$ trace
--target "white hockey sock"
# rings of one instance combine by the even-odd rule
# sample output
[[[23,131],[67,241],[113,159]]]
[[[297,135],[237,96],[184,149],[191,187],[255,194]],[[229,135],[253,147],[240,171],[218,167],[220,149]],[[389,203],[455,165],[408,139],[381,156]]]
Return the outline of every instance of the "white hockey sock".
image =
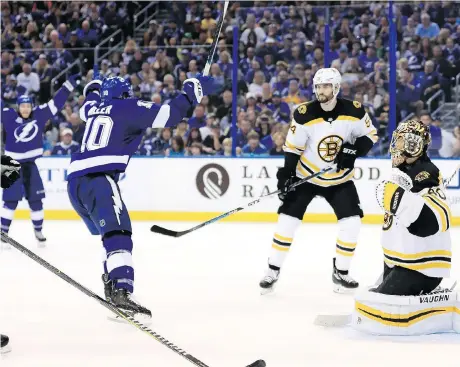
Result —
[[[337,269],[346,271],[349,270],[351,262],[356,246],[361,224],[361,220],[359,216],[354,216],[339,220],[339,230],[336,242],[336,265]]]
[[[269,261],[270,268],[277,270],[281,267],[287,255],[293,240],[294,235],[297,228],[301,222],[299,219],[284,214],[280,214],[278,220],[277,228],[273,238],[272,245],[270,252]]]

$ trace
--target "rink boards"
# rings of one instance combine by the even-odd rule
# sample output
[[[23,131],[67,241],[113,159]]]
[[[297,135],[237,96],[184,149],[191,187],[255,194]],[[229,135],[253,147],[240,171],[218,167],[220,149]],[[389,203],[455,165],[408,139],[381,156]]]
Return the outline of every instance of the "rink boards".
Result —
[[[120,186],[124,199],[133,220],[147,220],[202,221],[241,205],[276,189],[276,169],[284,163],[281,158],[162,158],[137,157],[132,159],[126,173],[121,176]],[[36,160],[44,182],[46,194],[44,206],[46,219],[78,219],[67,197],[66,186],[67,169],[70,159],[66,157],[49,157]],[[386,159],[360,159],[356,161],[355,180],[365,217],[364,223],[381,223],[382,215],[375,198],[375,185],[390,173],[391,163]],[[251,208],[225,219],[231,221],[252,221],[263,222],[276,221],[279,201],[275,194]],[[332,222],[336,219],[331,209],[324,199],[318,198],[311,203],[304,218],[307,222]],[[448,193],[455,225],[460,225],[460,177],[458,173],[449,186]],[[434,160],[445,178],[449,176],[460,162],[460,160]],[[22,200],[16,212],[16,218],[25,219],[29,217],[26,202]]]

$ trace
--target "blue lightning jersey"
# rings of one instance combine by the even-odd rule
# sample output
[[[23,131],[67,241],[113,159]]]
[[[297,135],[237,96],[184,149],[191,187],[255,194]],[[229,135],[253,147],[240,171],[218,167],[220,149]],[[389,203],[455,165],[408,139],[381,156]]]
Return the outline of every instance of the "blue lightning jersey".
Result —
[[[43,139],[42,137],[46,122],[58,113],[63,108],[66,101],[70,94],[74,89],[70,82],[66,81],[56,94],[54,98],[47,103],[33,108],[31,115],[28,119],[24,119],[19,115],[17,111],[11,108],[2,108],[1,117],[3,128],[6,132],[5,147],[5,154],[11,157],[21,163],[35,160],[43,155]]]
[[[133,99],[117,99],[105,103],[101,101],[98,92],[92,92],[87,97],[79,112],[81,120],[86,121],[86,125],[80,151],[72,154],[70,165],[67,172],[70,179],[92,173],[117,173],[124,172],[128,164],[130,158],[137,150],[145,131],[148,127],[157,128],[170,127],[178,124],[186,115],[190,105],[185,96],[181,94],[169,102],[169,104],[159,105],[150,102]]]

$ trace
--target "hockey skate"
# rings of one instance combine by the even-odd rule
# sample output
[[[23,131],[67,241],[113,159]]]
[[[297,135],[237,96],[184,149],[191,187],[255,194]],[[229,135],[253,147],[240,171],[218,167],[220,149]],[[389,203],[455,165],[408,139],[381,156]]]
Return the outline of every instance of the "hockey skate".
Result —
[[[109,279],[108,274],[104,274],[102,278],[104,285],[104,291],[106,300],[111,303],[119,309],[124,312],[131,316],[137,320],[143,322],[145,325],[145,321],[149,321],[152,316],[151,311],[137,303],[134,299],[131,293],[127,290],[123,288],[115,288],[113,281]],[[122,318],[116,317],[110,317],[113,321],[123,322]]]
[[[11,351],[11,348],[9,344],[9,337],[5,335],[1,334],[0,337],[1,338],[0,345],[0,354],[3,354]]]
[[[278,280],[280,271],[278,270],[274,270],[270,268],[268,268],[263,279],[260,281],[259,285],[261,289],[261,294],[263,295],[268,294],[274,291],[274,287],[276,283]]]
[[[333,286],[333,291],[336,293],[352,293],[359,287],[359,283],[349,276],[347,271],[337,270],[335,263],[336,259],[334,257],[333,262],[333,272],[332,276]]]
[[[35,237],[37,241],[37,244],[39,248],[42,248],[46,246],[46,241],[47,241],[46,237],[42,234],[41,230],[34,230]]]

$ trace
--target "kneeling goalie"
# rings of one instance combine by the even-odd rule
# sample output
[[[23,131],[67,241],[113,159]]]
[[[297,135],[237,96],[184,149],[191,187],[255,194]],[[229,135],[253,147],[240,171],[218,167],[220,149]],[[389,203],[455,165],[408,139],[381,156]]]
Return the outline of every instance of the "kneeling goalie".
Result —
[[[415,335],[450,331],[455,330],[460,333],[460,295],[447,289],[441,289],[439,286],[443,278],[449,277],[451,266],[451,240],[449,232],[451,215],[439,169],[427,157],[426,152],[431,140],[429,128],[417,120],[410,120],[400,124],[393,135],[390,150],[393,168],[391,178],[380,183],[377,187],[377,200],[386,213],[381,241],[384,255],[384,270],[382,282],[375,288],[357,295],[351,325],[356,329],[373,334],[390,335]]]

